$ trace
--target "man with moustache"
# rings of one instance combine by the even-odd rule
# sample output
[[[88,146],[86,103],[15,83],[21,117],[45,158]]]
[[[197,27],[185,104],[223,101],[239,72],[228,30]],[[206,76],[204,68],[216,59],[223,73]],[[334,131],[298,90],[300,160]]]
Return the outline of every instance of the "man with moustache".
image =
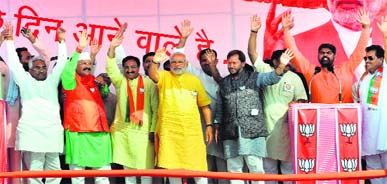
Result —
[[[22,158],[27,170],[60,170],[59,154],[63,152],[63,131],[59,112],[58,91],[57,87],[59,83],[61,74],[67,59],[67,51],[65,43],[64,45],[65,31],[62,27],[58,29],[58,64],[51,74],[47,76],[47,65],[42,57],[34,57],[28,62],[29,72],[25,71],[22,65],[19,61],[13,40],[13,27],[10,23],[6,23],[1,36],[7,40],[6,42],[8,57],[8,65],[9,69],[14,75],[14,79],[20,90],[22,110],[22,114],[19,120],[16,132],[16,150],[22,151]],[[51,183],[60,184],[61,178],[46,178],[46,183]],[[29,178],[27,183],[43,183],[41,178]],[[82,48],[86,47],[86,44],[80,40],[78,47]]]
[[[93,65],[91,61],[90,54],[86,52],[82,52],[83,48],[77,48],[77,53],[68,61],[62,74],[62,83],[65,97],[64,104],[64,124],[66,143],[66,162],[69,166],[71,170],[83,170],[87,167],[102,170],[110,170],[111,156],[111,144],[109,128],[100,92],[96,83],[95,78],[91,73]],[[96,184],[105,184],[110,182],[107,177],[98,177],[94,180]],[[84,177],[74,178],[71,179],[73,184],[80,183],[84,183]],[[84,30],[79,37],[89,43],[86,30]]]
[[[367,46],[370,34],[370,23],[369,12],[360,9],[357,20],[362,26],[361,36],[354,52],[350,57],[348,62],[337,65],[334,64],[336,57],[336,48],[333,44],[325,43],[321,44],[318,49],[318,60],[321,66],[321,72],[315,74],[316,65],[310,63],[304,56],[298,48],[290,32],[290,28],[293,23],[293,20],[290,13],[284,14],[282,18],[282,25],[284,29],[285,43],[287,47],[293,49],[295,58],[292,63],[294,64],[305,77],[310,85],[311,93],[311,102],[316,103],[340,103],[338,102],[349,103],[353,102],[351,92],[353,76],[357,67],[361,62],[365,47]]]
[[[274,71],[265,73],[260,73],[244,69],[246,58],[242,51],[238,50],[232,50],[227,55],[227,64],[230,74],[224,78],[219,84],[219,89],[216,104],[215,127],[216,125],[215,136],[216,142],[220,138],[223,142],[224,153],[227,163],[227,171],[241,173],[245,162],[251,173],[264,173],[263,164],[263,159],[266,155],[266,143],[265,138],[269,135],[264,120],[261,96],[263,88],[278,83],[284,73],[285,68],[292,56],[292,51],[286,50],[281,56],[281,61],[279,65]],[[244,182],[240,180],[232,180],[230,184],[239,184]],[[263,181],[255,181],[254,184],[263,183]]]
[[[158,100],[156,87],[150,79],[146,78],[139,74],[140,65],[140,61],[137,57],[131,56],[127,56],[122,61],[123,69],[123,75],[120,71],[116,63],[114,50],[122,43],[124,37],[122,33],[118,33],[113,39],[110,45],[107,59],[106,70],[116,90],[118,99],[116,115],[113,123],[111,127],[112,146],[113,154],[113,162],[124,166],[124,169],[154,169],[154,148],[153,143],[157,117]],[[152,178],[148,176],[141,176],[141,184],[152,184]],[[125,177],[125,184],[136,184],[136,177]]]
[[[332,18],[327,22],[315,28],[294,35],[295,40],[298,48],[311,63],[318,65],[318,61],[315,58],[315,53],[310,51],[316,51],[321,43],[330,43],[336,47],[335,64],[339,64],[347,62],[352,54],[352,53],[356,53],[356,45],[361,35],[362,25],[353,17],[357,17],[357,12],[364,8],[370,12],[371,30],[377,30],[376,22],[380,19],[381,15],[384,15],[387,10],[386,4],[387,0],[326,0],[328,11],[332,14]],[[270,57],[271,52],[278,49],[283,49],[282,34],[283,34],[282,30],[277,30],[281,20],[281,16],[274,18],[276,11],[276,3],[273,3],[268,14],[266,24],[271,26],[266,28],[265,33],[265,52],[264,57]],[[377,31],[372,31],[368,44],[372,43],[379,45],[383,45],[383,35]],[[357,69],[359,75],[364,71],[363,66]]]
[[[208,48],[199,51],[199,61],[201,69],[195,67],[188,61],[187,72],[188,72],[193,74],[200,78],[205,88],[207,94],[211,101],[210,108],[215,111],[216,104],[215,104],[217,93],[219,87],[217,82],[221,81],[222,79],[216,67],[218,61],[217,57],[217,53],[215,50]],[[226,172],[226,162],[224,158],[223,149],[222,143],[211,142],[207,146],[207,162],[209,171]],[[191,22],[188,20],[184,20],[182,24],[181,30],[182,36],[179,41],[178,44],[174,50],[174,52],[180,52],[184,53],[185,51],[184,47],[188,38],[194,29],[191,26]],[[221,183],[225,184],[230,183],[226,180],[209,179],[209,183]],[[206,129],[205,122],[204,118],[202,118],[202,127],[204,134]],[[209,59],[208,60],[208,56],[214,57]],[[215,114],[212,114],[212,120]],[[211,74],[214,73],[215,75]]]
[[[379,45],[372,45],[366,48],[366,53],[364,58],[366,65],[366,72],[363,74],[358,83],[358,96],[362,109],[362,119],[363,117],[362,133],[362,153],[367,163],[367,170],[382,170],[387,169],[387,134],[385,133],[387,130],[387,119],[386,112],[387,114],[386,99],[387,81],[385,77],[387,74],[386,66],[387,66],[386,60],[387,56],[387,52]],[[378,25],[384,37],[384,47],[387,48],[387,15]],[[371,183],[383,184],[387,182],[386,178],[377,178],[371,179]]]
[[[160,64],[168,59],[165,49],[159,49],[156,53],[149,71],[150,77],[157,85],[159,92],[159,108],[155,139],[156,152],[157,156],[156,165],[161,168],[172,169],[184,169],[200,171],[207,171],[206,150],[205,142],[209,144],[212,140],[212,131],[211,110],[209,106],[211,102],[206,93],[204,87],[199,78],[187,72],[186,71],[188,60],[187,62],[185,54],[178,52],[172,54],[170,58],[170,71],[157,71]],[[203,136],[199,107],[201,110],[206,124],[205,141],[204,141]],[[181,183],[181,178],[169,178],[170,183]],[[207,178],[195,178],[197,183],[207,183]]]

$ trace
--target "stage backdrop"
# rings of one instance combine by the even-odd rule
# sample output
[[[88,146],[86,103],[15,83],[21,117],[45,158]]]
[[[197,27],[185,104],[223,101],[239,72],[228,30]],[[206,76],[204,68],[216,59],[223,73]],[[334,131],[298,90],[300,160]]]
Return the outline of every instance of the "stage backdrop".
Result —
[[[83,29],[87,29],[91,37],[99,39],[103,46],[99,54],[96,75],[104,70],[106,53],[109,43],[109,36],[113,35],[121,23],[128,22],[128,28],[125,34],[124,46],[127,55],[133,55],[141,58],[147,51],[154,51],[158,48],[165,46],[169,51],[178,42],[180,23],[185,19],[190,19],[194,28],[186,46],[188,57],[194,65],[199,66],[196,57],[199,49],[210,47],[218,51],[219,67],[223,76],[229,73],[224,61],[228,52],[233,49],[239,49],[247,54],[247,43],[250,32],[250,15],[257,14],[262,18],[263,24],[258,37],[258,52],[263,53],[263,35],[265,28],[265,21],[270,5],[269,3],[245,1],[241,0],[200,0],[192,1],[170,0],[70,0],[63,1],[53,0],[21,0],[17,1],[7,0],[0,0],[0,26],[6,21],[10,21],[15,25],[16,37],[15,41],[17,47],[26,46],[32,54],[36,54],[26,39],[19,33],[21,27],[27,26],[33,30],[43,42],[47,45],[52,56],[57,54],[56,45],[53,41],[56,33],[55,29],[59,24],[67,30],[66,42],[70,53],[76,46],[75,33]],[[330,13],[324,8],[324,2],[320,5],[312,4],[320,8],[314,9],[292,8],[292,12],[296,18],[293,33],[298,33],[312,28],[322,24],[330,19]],[[289,8],[278,5],[277,14]],[[0,55],[5,57],[4,45],[0,51]]]

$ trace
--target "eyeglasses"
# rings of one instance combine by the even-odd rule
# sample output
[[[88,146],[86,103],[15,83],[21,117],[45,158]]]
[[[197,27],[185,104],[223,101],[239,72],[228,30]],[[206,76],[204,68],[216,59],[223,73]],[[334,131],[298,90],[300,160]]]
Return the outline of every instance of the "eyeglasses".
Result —
[[[374,60],[375,58],[371,56],[366,56],[362,58],[366,61],[367,61],[367,59],[370,61]]]

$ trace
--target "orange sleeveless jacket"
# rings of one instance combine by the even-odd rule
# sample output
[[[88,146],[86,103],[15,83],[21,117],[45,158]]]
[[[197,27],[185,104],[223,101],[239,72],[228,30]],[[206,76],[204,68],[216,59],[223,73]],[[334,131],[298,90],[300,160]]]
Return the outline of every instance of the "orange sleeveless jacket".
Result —
[[[90,75],[85,77],[82,77],[76,74],[76,85],[75,89],[71,90],[64,90],[65,95],[64,110],[64,128],[72,132],[109,132],[109,129],[106,116],[102,99],[97,86],[94,82],[94,76]]]

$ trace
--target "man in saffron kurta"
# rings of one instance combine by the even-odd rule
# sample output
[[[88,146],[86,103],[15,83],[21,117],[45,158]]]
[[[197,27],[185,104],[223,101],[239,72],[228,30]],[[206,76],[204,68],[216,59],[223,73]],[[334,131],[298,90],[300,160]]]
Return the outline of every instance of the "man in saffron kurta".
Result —
[[[85,46],[82,48],[77,47],[77,53],[68,61],[62,74],[62,83],[65,95],[64,108],[64,123],[66,143],[66,162],[72,170],[82,170],[86,167],[91,167],[95,169],[101,169],[106,170],[110,169],[111,157],[111,143],[109,129],[102,99],[98,87],[95,82],[95,78],[91,73],[92,65],[90,55],[85,52],[81,54],[82,50],[88,43],[87,34],[84,30],[80,36],[80,44]],[[108,178],[104,177],[96,178],[95,184],[109,183]],[[84,178],[72,178],[72,183],[84,183]]]
[[[120,72],[115,59],[115,48],[120,45],[123,39],[122,33],[118,33],[113,39],[109,49],[106,66],[106,70],[116,90],[118,101],[114,121],[111,127],[112,146],[113,154],[113,162],[124,166],[125,169],[154,169],[154,149],[153,145],[154,131],[156,126],[158,102],[157,92],[155,84],[148,78],[139,75],[140,61],[137,57],[131,56],[125,57],[122,61],[124,75]],[[125,177],[126,184],[136,184],[136,177]],[[151,178],[142,176],[141,183],[151,183]]]
[[[201,107],[206,123],[206,142],[210,143],[212,140],[211,111],[209,107],[211,102],[207,95],[203,85],[198,77],[184,71],[187,69],[187,61],[184,53],[174,53],[170,59],[170,67],[171,71],[158,71],[157,69],[160,62],[167,60],[165,48],[157,51],[149,71],[150,77],[157,85],[159,92],[159,109],[158,122],[156,132],[157,159],[156,163],[160,168],[175,169],[185,169],[203,171],[207,171],[206,150],[201,124],[199,109]],[[201,179],[197,178],[197,183],[207,183],[207,179]],[[172,181],[174,183],[179,181]]]
[[[282,24],[284,28],[285,41],[286,47],[291,48],[294,52],[295,59],[294,57],[293,63],[305,77],[310,85],[311,92],[311,102],[316,103],[339,103],[340,84],[341,84],[342,98],[342,103],[349,103],[353,102],[351,92],[354,74],[356,69],[361,62],[365,52],[364,51],[366,46],[367,46],[370,35],[370,20],[368,12],[359,11],[358,21],[362,24],[362,30],[360,38],[354,51],[351,55],[348,62],[344,62],[339,65],[333,65],[336,57],[336,47],[330,44],[321,44],[318,51],[318,59],[321,65],[321,72],[314,74],[315,72],[316,65],[310,63],[303,55],[298,48],[290,32],[290,28],[292,23],[292,18],[289,14],[282,17]]]

